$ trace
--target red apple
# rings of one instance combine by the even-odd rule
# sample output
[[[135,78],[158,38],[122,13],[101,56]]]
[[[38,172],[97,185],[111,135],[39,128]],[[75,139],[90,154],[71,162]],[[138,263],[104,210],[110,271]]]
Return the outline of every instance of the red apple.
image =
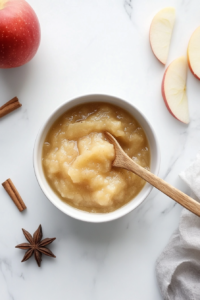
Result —
[[[30,5],[24,0],[0,0],[0,68],[10,68],[22,66],[28,62],[33,58],[36,53],[40,43],[40,27],[38,19],[34,11]]]

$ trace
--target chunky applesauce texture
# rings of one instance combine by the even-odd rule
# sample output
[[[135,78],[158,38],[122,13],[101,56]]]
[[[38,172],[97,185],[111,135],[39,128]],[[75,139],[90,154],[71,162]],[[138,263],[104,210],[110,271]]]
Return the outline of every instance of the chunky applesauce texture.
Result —
[[[114,135],[126,153],[138,164],[147,169],[150,167],[150,151],[147,139],[145,133],[134,117],[120,107],[105,103],[84,103],[66,112],[53,124],[48,133],[44,142],[42,158],[43,168],[46,178],[51,187],[59,197],[70,205],[79,209],[95,213],[105,213],[113,211],[124,205],[136,196],[144,186],[145,181],[136,175],[126,170],[120,168],[112,167],[112,162],[115,157],[115,152],[114,147],[105,136],[104,132],[107,131]]]

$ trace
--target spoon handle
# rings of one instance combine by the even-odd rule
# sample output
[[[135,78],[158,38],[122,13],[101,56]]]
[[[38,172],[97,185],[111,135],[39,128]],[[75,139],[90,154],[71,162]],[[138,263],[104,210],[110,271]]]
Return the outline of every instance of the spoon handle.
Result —
[[[193,213],[200,217],[200,203],[190,197],[184,193],[172,186],[168,183],[142,167],[137,164],[129,158],[129,160],[126,160],[126,164],[124,161],[124,166],[122,167],[138,175],[153,186],[180,204]]]

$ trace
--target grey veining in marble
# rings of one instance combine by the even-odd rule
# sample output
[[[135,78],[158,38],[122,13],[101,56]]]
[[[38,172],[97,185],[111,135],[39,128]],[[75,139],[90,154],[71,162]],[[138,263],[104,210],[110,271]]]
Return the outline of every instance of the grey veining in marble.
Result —
[[[125,0],[124,2],[124,6],[126,11],[130,18],[131,18],[132,10],[133,9],[132,4],[132,0]]]

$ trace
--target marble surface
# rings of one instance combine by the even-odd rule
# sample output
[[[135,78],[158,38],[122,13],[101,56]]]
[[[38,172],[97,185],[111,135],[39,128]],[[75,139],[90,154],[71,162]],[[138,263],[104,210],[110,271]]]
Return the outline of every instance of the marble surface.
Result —
[[[148,33],[151,20],[155,13],[163,7],[172,5],[176,8],[177,16],[169,55],[168,64],[174,59],[186,53],[188,41],[195,28],[200,25],[200,0],[42,0],[29,0],[40,20],[42,32],[42,40],[38,53],[30,63],[19,68],[8,70],[0,70],[0,106],[13,97],[18,95],[23,107],[0,120],[0,183],[10,177],[16,185],[29,209],[23,213],[19,213],[3,189],[0,187],[0,300],[69,299],[80,300],[121,299],[162,300],[155,277],[155,261],[178,224],[181,207],[154,189],[143,205],[133,212],[118,220],[103,224],[92,224],[80,222],[65,215],[54,207],[43,194],[39,187],[34,174],[32,158],[34,142],[38,131],[43,122],[57,106],[73,97],[89,93],[105,93],[121,97],[133,103],[146,115],[153,126],[159,138],[162,158],[161,163],[160,176],[185,192],[189,192],[178,176],[194,158],[199,148],[200,118],[200,83],[189,71],[187,85],[191,122],[187,127],[175,120],[168,112],[163,102],[160,89],[164,68],[153,55],[149,46]],[[58,258],[43,257],[42,265],[39,269],[33,259],[21,264],[24,252],[13,247],[25,241],[21,229],[22,227],[33,233],[41,222],[45,237],[58,237],[50,248]]]

